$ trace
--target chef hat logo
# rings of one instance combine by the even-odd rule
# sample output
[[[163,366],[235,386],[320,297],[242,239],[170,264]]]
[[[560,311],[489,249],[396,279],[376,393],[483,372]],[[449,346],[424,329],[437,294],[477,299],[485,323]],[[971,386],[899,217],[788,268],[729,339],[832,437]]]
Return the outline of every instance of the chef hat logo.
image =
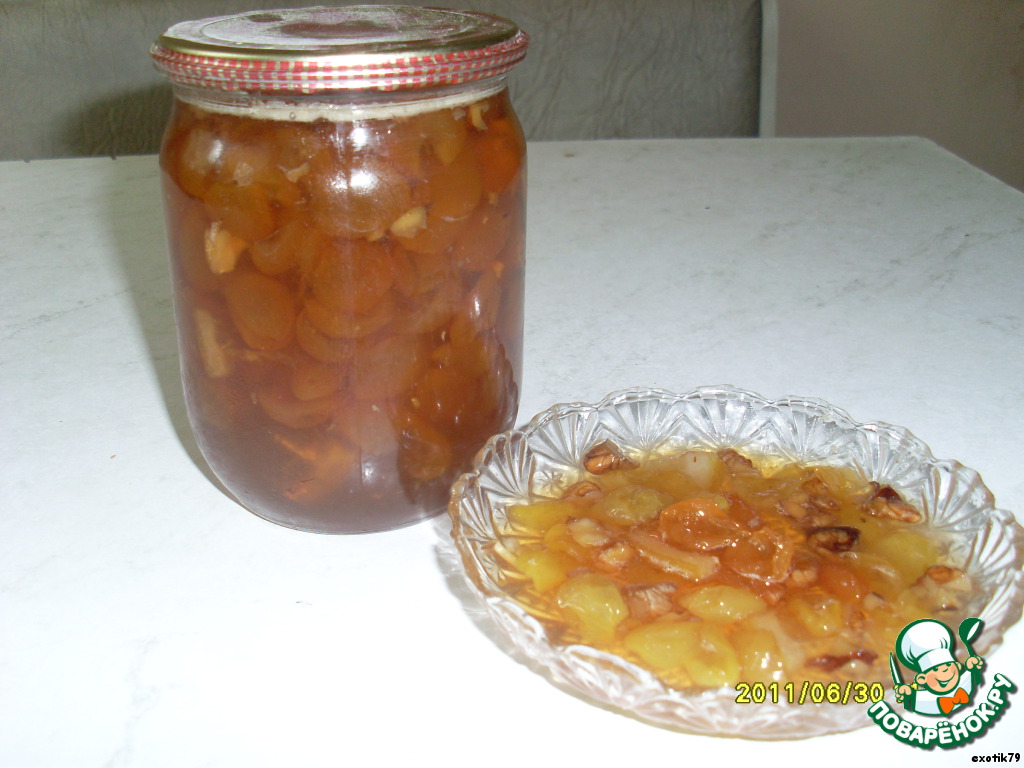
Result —
[[[901,662],[907,667],[921,673],[940,665],[955,662],[954,649],[954,633],[947,627],[935,619],[921,619],[906,626],[898,636],[895,649]]]

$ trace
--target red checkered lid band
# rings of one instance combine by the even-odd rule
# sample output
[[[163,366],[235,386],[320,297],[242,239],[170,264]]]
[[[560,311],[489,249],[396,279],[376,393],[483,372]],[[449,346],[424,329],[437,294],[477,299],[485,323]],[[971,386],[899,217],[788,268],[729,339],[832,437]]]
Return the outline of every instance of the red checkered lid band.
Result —
[[[264,93],[311,93],[353,89],[386,91],[462,83],[490,78],[506,73],[525,57],[529,37],[509,21],[488,15],[427,9],[433,15],[424,20],[424,10],[366,6],[340,9],[300,9],[187,22],[171,28],[150,50],[157,69],[176,84],[226,91]],[[256,37],[261,22],[269,17],[275,21],[270,36]],[[362,37],[358,36],[368,25],[367,18],[379,24]],[[383,23],[375,18],[383,8],[391,14]],[[393,15],[405,10],[414,16]],[[349,14],[337,22],[338,13]]]
[[[528,38],[521,31],[514,40],[487,50],[403,57],[372,62],[340,62],[329,59],[286,59],[278,60],[223,58],[177,52],[155,44],[151,52],[158,69],[174,83],[230,91],[278,92],[282,91],[309,93],[320,91],[355,88],[385,90],[452,84],[489,78],[506,73],[525,57]]]

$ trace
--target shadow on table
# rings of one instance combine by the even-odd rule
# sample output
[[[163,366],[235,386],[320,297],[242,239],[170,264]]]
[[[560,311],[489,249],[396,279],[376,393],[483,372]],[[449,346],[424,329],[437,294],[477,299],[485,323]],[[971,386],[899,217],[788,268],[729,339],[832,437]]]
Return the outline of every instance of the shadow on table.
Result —
[[[110,163],[102,190],[102,208],[121,271],[124,275],[140,330],[148,351],[149,361],[170,421],[180,443],[194,464],[214,485],[233,498],[215,476],[203,457],[190,427],[181,382],[175,322],[157,160],[153,155],[119,158]]]

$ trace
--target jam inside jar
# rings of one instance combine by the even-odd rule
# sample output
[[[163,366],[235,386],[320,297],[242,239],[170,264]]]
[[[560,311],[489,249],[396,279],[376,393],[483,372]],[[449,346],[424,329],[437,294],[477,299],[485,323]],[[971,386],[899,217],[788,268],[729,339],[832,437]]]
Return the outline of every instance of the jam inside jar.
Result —
[[[296,529],[327,533],[358,533],[396,528],[444,511],[451,484],[488,437],[511,426],[517,412],[522,353],[525,145],[503,75],[525,52],[525,37],[510,22],[490,16],[444,11],[446,30],[461,22],[460,48],[449,50],[421,28],[439,23],[423,9],[386,9],[401,15],[381,17],[382,7],[250,13],[227,29],[223,18],[174,26],[154,47],[154,59],[174,84],[175,102],[160,154],[183,380],[191,425],[204,456],[223,484],[247,509],[271,521]],[[290,53],[279,60],[297,71],[292,80],[268,74],[267,54],[249,68],[214,51],[203,53],[207,38],[248,41],[244,34],[267,33]],[[426,37],[437,60],[471,61],[467,75],[439,65],[436,77],[404,74],[391,59],[404,57]],[[307,80],[293,48],[311,48],[317,76]],[[367,49],[397,37],[399,52],[369,55]],[[467,54],[465,26],[483,26]],[[366,62],[382,60],[377,77]],[[214,62],[195,74],[205,54]]]

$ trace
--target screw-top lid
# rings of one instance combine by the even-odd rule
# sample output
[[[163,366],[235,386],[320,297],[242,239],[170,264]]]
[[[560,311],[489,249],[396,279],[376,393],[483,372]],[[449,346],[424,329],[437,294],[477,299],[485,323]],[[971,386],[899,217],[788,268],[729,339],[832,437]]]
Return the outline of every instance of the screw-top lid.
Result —
[[[462,83],[502,75],[525,57],[529,38],[512,21],[486,13],[400,6],[348,6],[262,11],[183,22],[170,27],[150,49],[157,68],[174,83],[221,90],[266,93],[308,93],[355,89],[395,90]]]

